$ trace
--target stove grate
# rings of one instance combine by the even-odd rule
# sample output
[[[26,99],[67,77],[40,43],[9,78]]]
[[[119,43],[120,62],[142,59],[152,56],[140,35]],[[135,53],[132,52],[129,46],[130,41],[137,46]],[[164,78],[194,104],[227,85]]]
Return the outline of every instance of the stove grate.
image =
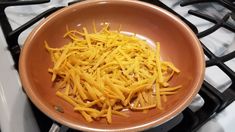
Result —
[[[180,5],[183,6],[191,5],[192,4],[207,3],[211,2],[215,2],[221,5],[234,12],[235,10],[235,4],[234,0],[183,0]]]
[[[195,131],[208,121],[211,117],[215,115],[228,106],[235,98],[235,73],[228,66],[224,64],[225,62],[235,58],[235,51],[223,56],[219,57],[215,55],[201,42],[205,55],[210,59],[206,63],[206,67],[214,66],[218,66],[221,70],[227,74],[232,81],[232,85],[226,90],[222,93],[206,81],[205,80],[199,92],[205,102],[205,104],[198,111],[194,112],[188,108],[187,108],[182,112],[183,118],[180,123],[170,130],[170,132],[183,131],[190,132]],[[29,0],[25,1],[19,0],[12,0],[10,1],[4,0],[0,2],[0,24],[7,42],[9,50],[13,58],[15,65],[13,66],[18,70],[19,57],[21,49],[18,43],[18,38],[21,33],[34,24],[43,18],[47,17],[47,16],[64,7],[54,7],[42,13],[31,20],[27,22],[18,28],[14,30],[12,30],[6,15],[4,11],[8,6],[14,6],[35,4],[39,4],[48,2],[51,0]],[[183,6],[205,2],[216,2],[229,9],[232,13],[226,14],[223,18],[218,20],[208,15],[200,13],[199,11],[190,10],[188,14],[191,14],[209,21],[215,24],[214,26],[206,30],[199,33],[196,27],[191,23],[163,3],[158,0],[144,0],[144,1],[161,7],[171,12],[177,16],[187,24],[194,32],[199,38],[205,37],[218,29],[218,28],[222,27],[227,29],[234,33],[235,32],[235,28],[227,23],[227,20],[233,15],[231,15],[234,11],[234,1],[232,4],[232,0],[228,1],[222,0],[196,0],[184,1],[180,4]],[[53,121],[42,113],[32,104],[32,107],[39,125],[41,131],[48,131],[51,125],[45,127],[45,122],[52,125]],[[64,126],[63,125],[59,131],[63,132],[74,131],[69,129]],[[76,0],[76,1],[69,3],[69,5],[79,2]]]

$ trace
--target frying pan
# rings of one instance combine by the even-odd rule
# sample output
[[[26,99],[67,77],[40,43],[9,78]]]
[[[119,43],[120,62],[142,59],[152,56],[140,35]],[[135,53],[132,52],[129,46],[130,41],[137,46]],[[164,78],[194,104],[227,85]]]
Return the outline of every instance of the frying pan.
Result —
[[[30,34],[26,40],[20,56],[20,61],[19,65],[20,77],[25,91],[30,100],[44,113],[55,121],[72,128],[85,131],[138,131],[157,126],[169,120],[184,110],[190,103],[199,90],[203,80],[205,67],[203,50],[202,49],[198,39],[188,26],[178,18],[164,9],[144,2],[128,0],[97,0],[95,1],[85,1],[64,8],[54,13],[42,21]],[[48,42],[50,47],[60,47],[68,41],[62,37],[66,31],[66,26],[72,29],[82,29],[82,27],[86,27],[91,31],[92,24],[93,20],[98,26],[105,22],[110,23],[111,29],[118,29],[121,24],[123,32],[124,31],[136,33],[144,36],[154,41],[159,41],[161,44],[161,57],[163,60],[170,61],[177,67],[180,69],[181,73],[173,78],[170,83],[174,85],[180,84],[184,86],[179,90],[177,94],[169,96],[167,103],[163,103],[165,109],[161,110],[152,109],[148,113],[128,111],[124,112],[129,115],[129,117],[113,116],[113,123],[109,124],[103,119],[89,123],[78,113],[74,112],[72,106],[55,95],[56,90],[51,80],[51,74],[48,73],[48,68],[52,66],[52,62],[49,53],[45,50],[44,43],[45,39]],[[59,112],[55,110],[55,106],[62,107],[64,112]]]

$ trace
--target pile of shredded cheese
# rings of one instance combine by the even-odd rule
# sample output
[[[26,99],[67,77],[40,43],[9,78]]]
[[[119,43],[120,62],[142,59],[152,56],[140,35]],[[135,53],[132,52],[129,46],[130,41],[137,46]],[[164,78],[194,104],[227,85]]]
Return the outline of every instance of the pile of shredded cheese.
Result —
[[[80,112],[83,117],[89,122],[102,117],[106,118],[108,123],[112,123],[112,114],[127,116],[122,110],[127,109],[135,111],[142,111],[146,112],[149,109],[155,108],[161,110],[163,109],[162,103],[167,102],[167,95],[175,94],[181,85],[173,87],[169,85],[169,81],[175,73],[179,73],[179,70],[170,62],[162,61],[160,58],[160,44],[156,43],[156,49],[149,46],[146,41],[138,38],[134,35],[125,35],[120,33],[120,31],[109,31],[109,25],[105,25],[99,32],[93,23],[93,33],[89,33],[85,27],[82,32],[75,30],[69,30],[67,27],[67,32],[64,36],[65,38],[69,38],[71,41],[60,48],[51,48],[45,41],[45,46],[51,56],[54,66],[48,70],[52,75],[52,80],[58,88],[56,95],[68,102],[73,106],[75,112]]]

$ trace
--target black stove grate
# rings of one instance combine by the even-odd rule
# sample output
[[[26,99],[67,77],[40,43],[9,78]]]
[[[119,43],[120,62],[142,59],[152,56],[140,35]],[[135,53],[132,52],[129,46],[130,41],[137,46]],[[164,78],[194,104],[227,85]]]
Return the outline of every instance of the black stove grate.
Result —
[[[221,20],[217,20],[215,24],[215,25],[208,29],[197,34],[197,37],[200,38],[204,37],[214,32],[218,29],[222,27],[224,25],[225,25],[226,22],[229,18],[230,17],[230,13],[227,13]],[[197,13],[196,11],[190,10],[189,12],[190,14]],[[206,14],[202,15],[205,16],[205,15]]]
[[[26,5],[39,4],[48,2],[51,0],[1,0],[0,5],[0,6],[5,8],[6,7],[11,6]]]
[[[183,131],[188,132],[195,131],[208,121],[212,116],[221,111],[233,101],[235,100],[235,74],[225,63],[225,62],[235,58],[235,51],[223,56],[218,57],[214,54],[202,43],[205,55],[210,59],[206,63],[206,67],[217,66],[233,81],[229,88],[222,93],[220,92],[208,82],[204,81],[199,93],[202,97],[204,99],[205,103],[198,111],[194,112],[187,107],[180,115],[175,118],[180,118],[180,120],[175,127],[171,128],[170,132],[174,132]],[[24,1],[20,0],[2,0],[0,3],[0,24],[7,42],[9,50],[12,56],[15,63],[15,67],[18,71],[18,65],[19,57],[21,49],[18,42],[18,38],[21,33],[29,27],[36,23],[38,21],[63,7],[54,7],[42,13],[18,28],[14,30],[12,30],[6,15],[4,11],[6,7],[11,6],[38,4],[49,2],[51,0],[28,0]],[[227,23],[227,20],[231,17],[235,10],[235,6],[233,0],[192,0],[182,1],[181,6],[187,6],[185,5],[195,4],[203,2],[216,2],[220,4],[231,11],[231,13],[227,13],[222,19],[216,19],[208,15],[202,13],[198,11],[189,10],[189,14],[191,14],[209,21],[215,24],[214,26],[206,30],[199,33],[197,29],[194,25],[178,14],[170,8],[163,3],[158,0],[142,0],[144,1],[161,7],[171,12],[177,16],[185,22],[194,32],[199,38],[205,37],[220,28],[225,28],[229,30],[234,33],[235,32],[235,28]],[[32,104],[32,108],[39,125],[41,131],[48,131],[50,128],[53,121],[42,113]],[[62,125],[60,131],[67,132],[72,130]],[[162,130],[153,128],[147,131]],[[69,3],[69,5],[78,2],[77,0],[73,2]]]
[[[206,61],[206,65],[207,67],[214,66],[218,66],[232,81],[232,83],[229,88],[222,93],[221,93],[217,90],[214,88],[209,91],[213,91],[214,94],[218,96],[218,97],[222,103],[219,109],[218,108],[218,112],[222,110],[235,99],[234,94],[235,72],[230,69],[225,63],[225,62],[235,58],[235,51],[232,52],[226,55],[222,56],[219,57],[212,53],[207,47],[202,44],[204,51],[204,52],[209,59],[210,60]],[[205,1],[199,0],[187,0],[183,2],[179,5],[184,6],[192,4],[196,4],[204,2],[216,2],[227,8],[227,9],[231,11],[225,15],[222,19],[215,19],[212,17],[206,14],[200,13],[199,11],[189,10],[188,13],[204,19],[209,21],[215,24],[215,25],[208,29],[202,32],[197,34],[198,37],[201,38],[212,33],[221,27],[226,29],[229,30],[234,33],[235,31],[235,27],[227,23],[228,19],[234,17],[232,16],[235,10],[235,1],[233,0],[203,0]],[[206,88],[213,87],[209,83],[205,82],[204,85],[206,84]]]
[[[202,108],[195,112],[193,112],[190,110],[186,110],[183,112],[185,116],[181,123],[171,130],[172,132],[176,132],[182,130],[190,132],[191,131],[195,131],[197,130],[204,124],[213,116],[220,112],[235,100],[235,72],[230,69],[225,63],[225,62],[235,58],[235,51],[232,52],[226,55],[222,56],[219,57],[214,54],[202,43],[201,43],[205,54],[209,59],[206,63],[206,67],[214,66],[218,66],[232,81],[232,84],[223,92],[222,93],[206,81],[204,81],[202,87],[199,92],[199,93],[202,97],[204,99],[205,103]],[[186,0],[188,1],[184,1],[179,5],[184,6],[192,4],[196,4],[206,2],[216,2],[229,9],[231,12],[226,14],[222,19],[216,19],[206,14],[204,14],[199,11],[189,10],[188,13],[204,19],[215,24],[215,25],[210,28],[206,30],[196,34],[199,38],[205,37],[205,36],[209,35],[215,31],[220,28],[225,28],[230,31],[234,33],[235,31],[235,27],[227,23],[228,19],[231,17],[235,10],[235,4],[230,0],[231,1],[217,0]],[[190,116],[191,116],[191,120],[194,120],[193,123],[187,124],[190,120]],[[188,126],[189,129],[186,129],[185,126]]]
[[[220,21],[222,20],[217,20],[211,16],[210,16],[206,14],[204,14],[199,11],[189,10],[188,13],[195,16],[199,17],[215,24],[221,23],[220,26],[221,27],[225,28],[233,32],[235,32],[235,27],[225,22],[228,20]],[[226,17],[230,16],[231,18],[231,14],[229,12]],[[228,19],[227,17],[226,19]]]
[[[234,0],[183,0],[180,5],[183,6],[194,4],[205,3],[214,2],[219,4],[229,9],[230,11],[231,9],[234,13],[235,9],[235,4]]]

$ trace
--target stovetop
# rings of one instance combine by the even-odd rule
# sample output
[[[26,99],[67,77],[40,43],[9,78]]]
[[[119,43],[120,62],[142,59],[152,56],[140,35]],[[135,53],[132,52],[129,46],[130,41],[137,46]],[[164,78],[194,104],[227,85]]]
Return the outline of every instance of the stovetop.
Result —
[[[167,123],[152,129],[147,131],[219,131],[232,132],[235,128],[232,121],[235,120],[235,116],[233,113],[235,106],[233,102],[235,98],[235,50],[235,23],[234,19],[235,5],[233,0],[173,0],[143,0],[146,2],[154,4],[163,8],[173,13],[182,19],[194,32],[200,40],[205,53],[206,63],[206,74],[204,82],[199,93],[195,98],[191,105],[180,114]],[[78,1],[66,0],[29,0],[25,1],[17,0],[2,0],[0,3],[0,24],[2,28],[0,32],[0,106],[1,111],[0,116],[0,124],[2,132],[23,131],[59,131],[64,132],[73,130],[67,127],[57,123],[52,120],[39,111],[27,98],[22,89],[18,74],[18,63],[20,51],[27,36],[33,28],[39,21],[59,9],[77,2]]]

